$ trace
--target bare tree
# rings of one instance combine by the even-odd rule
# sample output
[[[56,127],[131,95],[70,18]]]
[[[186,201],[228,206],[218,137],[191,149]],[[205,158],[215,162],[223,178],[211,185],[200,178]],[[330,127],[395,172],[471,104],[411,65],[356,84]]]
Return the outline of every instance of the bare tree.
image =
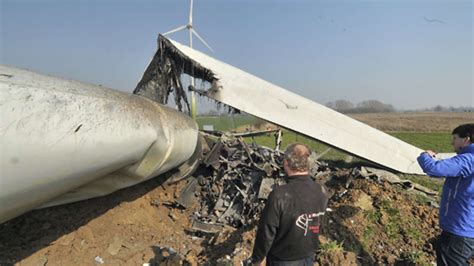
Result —
[[[326,105],[326,106],[337,111],[344,113],[348,112],[352,109],[354,108],[354,104],[352,102],[345,100],[335,100],[337,101],[329,102]]]
[[[358,104],[354,111],[360,113],[373,113],[390,112],[394,112],[395,108],[390,104],[386,104],[377,100],[366,100],[368,101],[363,101]]]

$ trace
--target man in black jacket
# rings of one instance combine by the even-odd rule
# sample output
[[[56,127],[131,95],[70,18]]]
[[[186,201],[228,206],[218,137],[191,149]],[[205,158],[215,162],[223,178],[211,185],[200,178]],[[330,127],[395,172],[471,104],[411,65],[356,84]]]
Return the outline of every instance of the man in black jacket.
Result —
[[[313,181],[309,174],[309,165],[308,158],[311,152],[307,146],[302,144],[292,144],[286,150],[283,163],[285,172],[287,176],[287,184],[274,189],[270,194],[260,219],[251,260],[254,265],[262,265],[266,257],[266,265],[312,265],[315,253],[319,246],[320,221],[326,210],[328,198],[325,187]]]

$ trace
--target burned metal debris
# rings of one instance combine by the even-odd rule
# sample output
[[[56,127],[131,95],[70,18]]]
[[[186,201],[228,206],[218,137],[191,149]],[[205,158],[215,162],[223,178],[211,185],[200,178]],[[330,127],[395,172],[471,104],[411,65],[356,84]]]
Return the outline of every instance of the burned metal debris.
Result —
[[[276,149],[258,145],[254,142],[248,144],[240,135],[224,134],[218,137],[207,134],[205,138],[204,156],[200,167],[182,190],[176,201],[177,205],[187,208],[197,203],[197,210],[192,217],[193,221],[192,230],[199,232],[213,234],[221,231],[225,224],[236,228],[253,223],[265,205],[265,201],[274,187],[285,183],[284,174],[282,167],[283,153],[278,149],[281,142],[281,133],[276,132],[275,137]],[[313,159],[312,164],[312,173],[328,166]],[[316,154],[312,158],[317,158]]]
[[[259,146],[254,143],[248,144],[242,138],[223,135],[216,141],[210,141],[210,149],[203,159],[203,166],[209,171],[209,175],[203,175],[198,177],[199,188],[197,192],[201,200],[199,210],[195,214],[194,220],[209,223],[226,224],[235,227],[249,224],[256,219],[258,214],[264,206],[262,199],[266,198],[274,185],[284,184],[281,167],[283,154],[279,151],[267,147]]]

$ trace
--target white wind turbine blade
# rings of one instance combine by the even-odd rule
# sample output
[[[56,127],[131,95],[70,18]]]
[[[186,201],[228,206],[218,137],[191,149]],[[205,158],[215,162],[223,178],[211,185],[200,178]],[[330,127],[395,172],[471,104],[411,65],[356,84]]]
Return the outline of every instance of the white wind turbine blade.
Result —
[[[184,26],[181,26],[175,29],[169,31],[163,34],[164,35],[168,35],[175,32],[183,30],[187,28],[187,25],[182,25]]]
[[[189,19],[189,25],[192,25],[192,21],[193,5],[193,0],[190,0],[190,4]]]
[[[198,39],[211,51],[214,52],[214,51],[206,42],[197,32],[197,31],[192,28],[193,29],[189,29],[191,30],[193,34],[195,34]]]

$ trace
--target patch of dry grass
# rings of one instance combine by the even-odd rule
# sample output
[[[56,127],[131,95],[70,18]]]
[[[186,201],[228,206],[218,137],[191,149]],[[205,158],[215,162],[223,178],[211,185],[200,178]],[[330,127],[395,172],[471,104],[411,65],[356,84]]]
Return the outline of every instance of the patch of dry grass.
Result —
[[[461,124],[474,122],[474,113],[461,113],[421,112],[417,112],[415,113],[381,113],[359,114],[350,114],[349,116],[360,121],[385,132],[401,132],[405,131],[410,132],[450,132],[457,126]]]

